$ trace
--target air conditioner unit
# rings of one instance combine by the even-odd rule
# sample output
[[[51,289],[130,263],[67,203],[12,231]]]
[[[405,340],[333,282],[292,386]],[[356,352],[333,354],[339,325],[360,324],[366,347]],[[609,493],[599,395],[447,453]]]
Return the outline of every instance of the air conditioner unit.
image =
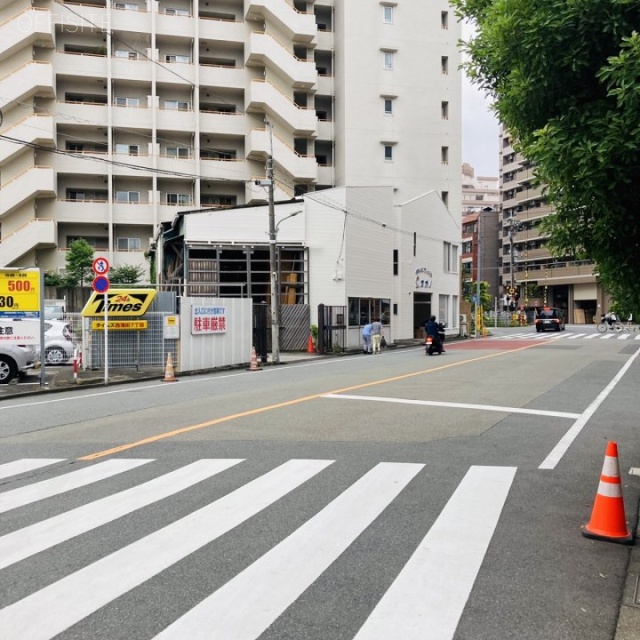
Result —
[[[467,315],[465,314],[460,314],[459,318],[459,322],[465,324],[463,323],[467,323]]]

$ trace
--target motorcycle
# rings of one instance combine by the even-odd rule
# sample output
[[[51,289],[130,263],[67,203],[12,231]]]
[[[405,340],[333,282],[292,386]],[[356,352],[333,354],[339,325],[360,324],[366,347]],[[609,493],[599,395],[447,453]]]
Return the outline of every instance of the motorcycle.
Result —
[[[442,322],[439,325],[438,340],[434,340],[434,336],[428,335],[427,334],[426,339],[425,349],[426,355],[432,356],[434,353],[441,354],[444,352],[443,346],[445,338],[445,326]]]

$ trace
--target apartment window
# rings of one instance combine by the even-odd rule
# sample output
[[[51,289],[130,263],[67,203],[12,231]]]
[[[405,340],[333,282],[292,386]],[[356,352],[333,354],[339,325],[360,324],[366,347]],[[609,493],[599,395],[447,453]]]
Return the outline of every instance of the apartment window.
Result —
[[[393,69],[393,52],[388,51],[384,51],[383,54],[383,63],[384,69],[390,70]]]
[[[95,201],[106,202],[108,198],[108,192],[105,190],[67,189],[66,194],[66,199],[72,201]]]
[[[176,206],[191,205],[191,197],[189,194],[167,193],[166,196],[166,203],[169,205],[178,205]]]
[[[132,60],[138,60],[138,53],[134,51],[124,50],[116,50],[114,54],[116,58],[120,58]]]
[[[445,241],[443,244],[443,271],[446,273],[458,273],[458,246]]]
[[[441,14],[441,28],[447,30],[448,28],[448,11],[442,11]]]
[[[349,316],[349,326],[363,326],[377,318],[379,318],[382,324],[389,324],[391,307],[390,299],[362,298],[348,298]]]
[[[135,156],[139,155],[139,146],[137,145],[119,144],[115,144],[115,150],[116,154],[129,155]]]
[[[177,55],[170,54],[172,55],[165,55],[165,62],[170,63],[190,63],[190,57],[187,55],[183,55],[175,54]]]
[[[140,238],[128,238],[117,238],[117,251],[141,251],[141,242]]]
[[[393,251],[393,275],[396,276],[399,274],[399,250],[395,249]]]
[[[181,110],[186,111],[190,110],[190,103],[185,101],[171,100],[165,100],[164,105],[165,109]]]
[[[442,191],[441,196],[443,202],[448,208],[449,202],[449,192],[447,191]]]
[[[386,162],[392,162],[393,160],[393,146],[391,145],[384,145],[384,158]]]
[[[183,159],[191,157],[191,149],[187,147],[166,147],[166,156],[173,158],[181,158]]]
[[[116,191],[116,196],[115,200],[117,203],[138,204],[140,200],[140,196],[139,192],[131,191]]]
[[[391,6],[384,6],[382,7],[383,11],[383,22],[386,24],[393,24],[393,7]]]
[[[185,9],[171,8],[166,8],[165,10],[165,14],[167,15],[184,16],[188,16],[190,15],[189,11]]]
[[[139,98],[123,97],[115,97],[114,102],[115,106],[134,107],[139,107],[140,102]]]
[[[448,69],[449,63],[448,56],[442,56],[441,59],[441,73],[444,75],[448,75]]]
[[[448,146],[445,146],[441,147],[441,164],[446,165],[448,164],[449,160],[449,148]]]
[[[237,158],[237,154],[235,150],[227,150],[219,149],[215,150],[211,149],[201,149],[200,155],[201,159],[222,160],[234,160]]]
[[[115,3],[115,5],[114,5],[116,9],[125,10],[138,11],[140,7],[136,4],[130,3]]]
[[[417,253],[417,232],[413,232],[413,257],[416,257]]]
[[[236,196],[231,196],[208,194],[201,194],[201,205],[215,205],[223,207],[231,206],[235,206],[237,204],[237,200]]]
[[[442,101],[441,104],[441,118],[444,120],[448,120],[449,116],[449,102],[447,101]]]
[[[384,101],[384,111],[385,115],[393,115],[393,100],[389,98],[385,98]]]

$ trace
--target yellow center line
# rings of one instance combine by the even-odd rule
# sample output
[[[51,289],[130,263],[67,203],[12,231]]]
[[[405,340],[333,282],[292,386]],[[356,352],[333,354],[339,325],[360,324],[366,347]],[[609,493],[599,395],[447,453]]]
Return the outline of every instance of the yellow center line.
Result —
[[[544,342],[536,343],[517,348],[481,356],[428,369],[396,376],[379,380],[355,385],[331,391],[326,391],[290,400],[232,414],[201,423],[184,427],[94,453],[83,456],[77,459],[84,461],[92,460],[135,448],[198,430],[214,426],[223,423],[314,400],[328,394],[339,394],[397,381],[452,368],[521,351],[539,346]]]

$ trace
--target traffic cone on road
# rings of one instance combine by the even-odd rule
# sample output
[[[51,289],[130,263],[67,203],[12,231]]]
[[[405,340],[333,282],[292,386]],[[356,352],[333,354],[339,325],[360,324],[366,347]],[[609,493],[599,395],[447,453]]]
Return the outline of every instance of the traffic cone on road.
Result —
[[[604,463],[597,492],[594,503],[591,518],[588,524],[582,526],[582,533],[585,537],[595,539],[626,544],[633,544],[633,535],[627,525],[624,506],[620,476],[617,443],[610,441],[607,446]]]
[[[165,382],[174,382],[178,379],[175,377],[173,364],[172,361],[172,355],[170,351],[167,356],[167,360],[165,370],[165,374],[163,380]]]
[[[247,370],[250,371],[259,371],[263,370],[258,366],[257,360],[257,357],[255,347],[252,347],[250,366]]]
[[[315,350],[313,341],[313,337],[310,335],[308,339],[307,353],[315,353]]]

